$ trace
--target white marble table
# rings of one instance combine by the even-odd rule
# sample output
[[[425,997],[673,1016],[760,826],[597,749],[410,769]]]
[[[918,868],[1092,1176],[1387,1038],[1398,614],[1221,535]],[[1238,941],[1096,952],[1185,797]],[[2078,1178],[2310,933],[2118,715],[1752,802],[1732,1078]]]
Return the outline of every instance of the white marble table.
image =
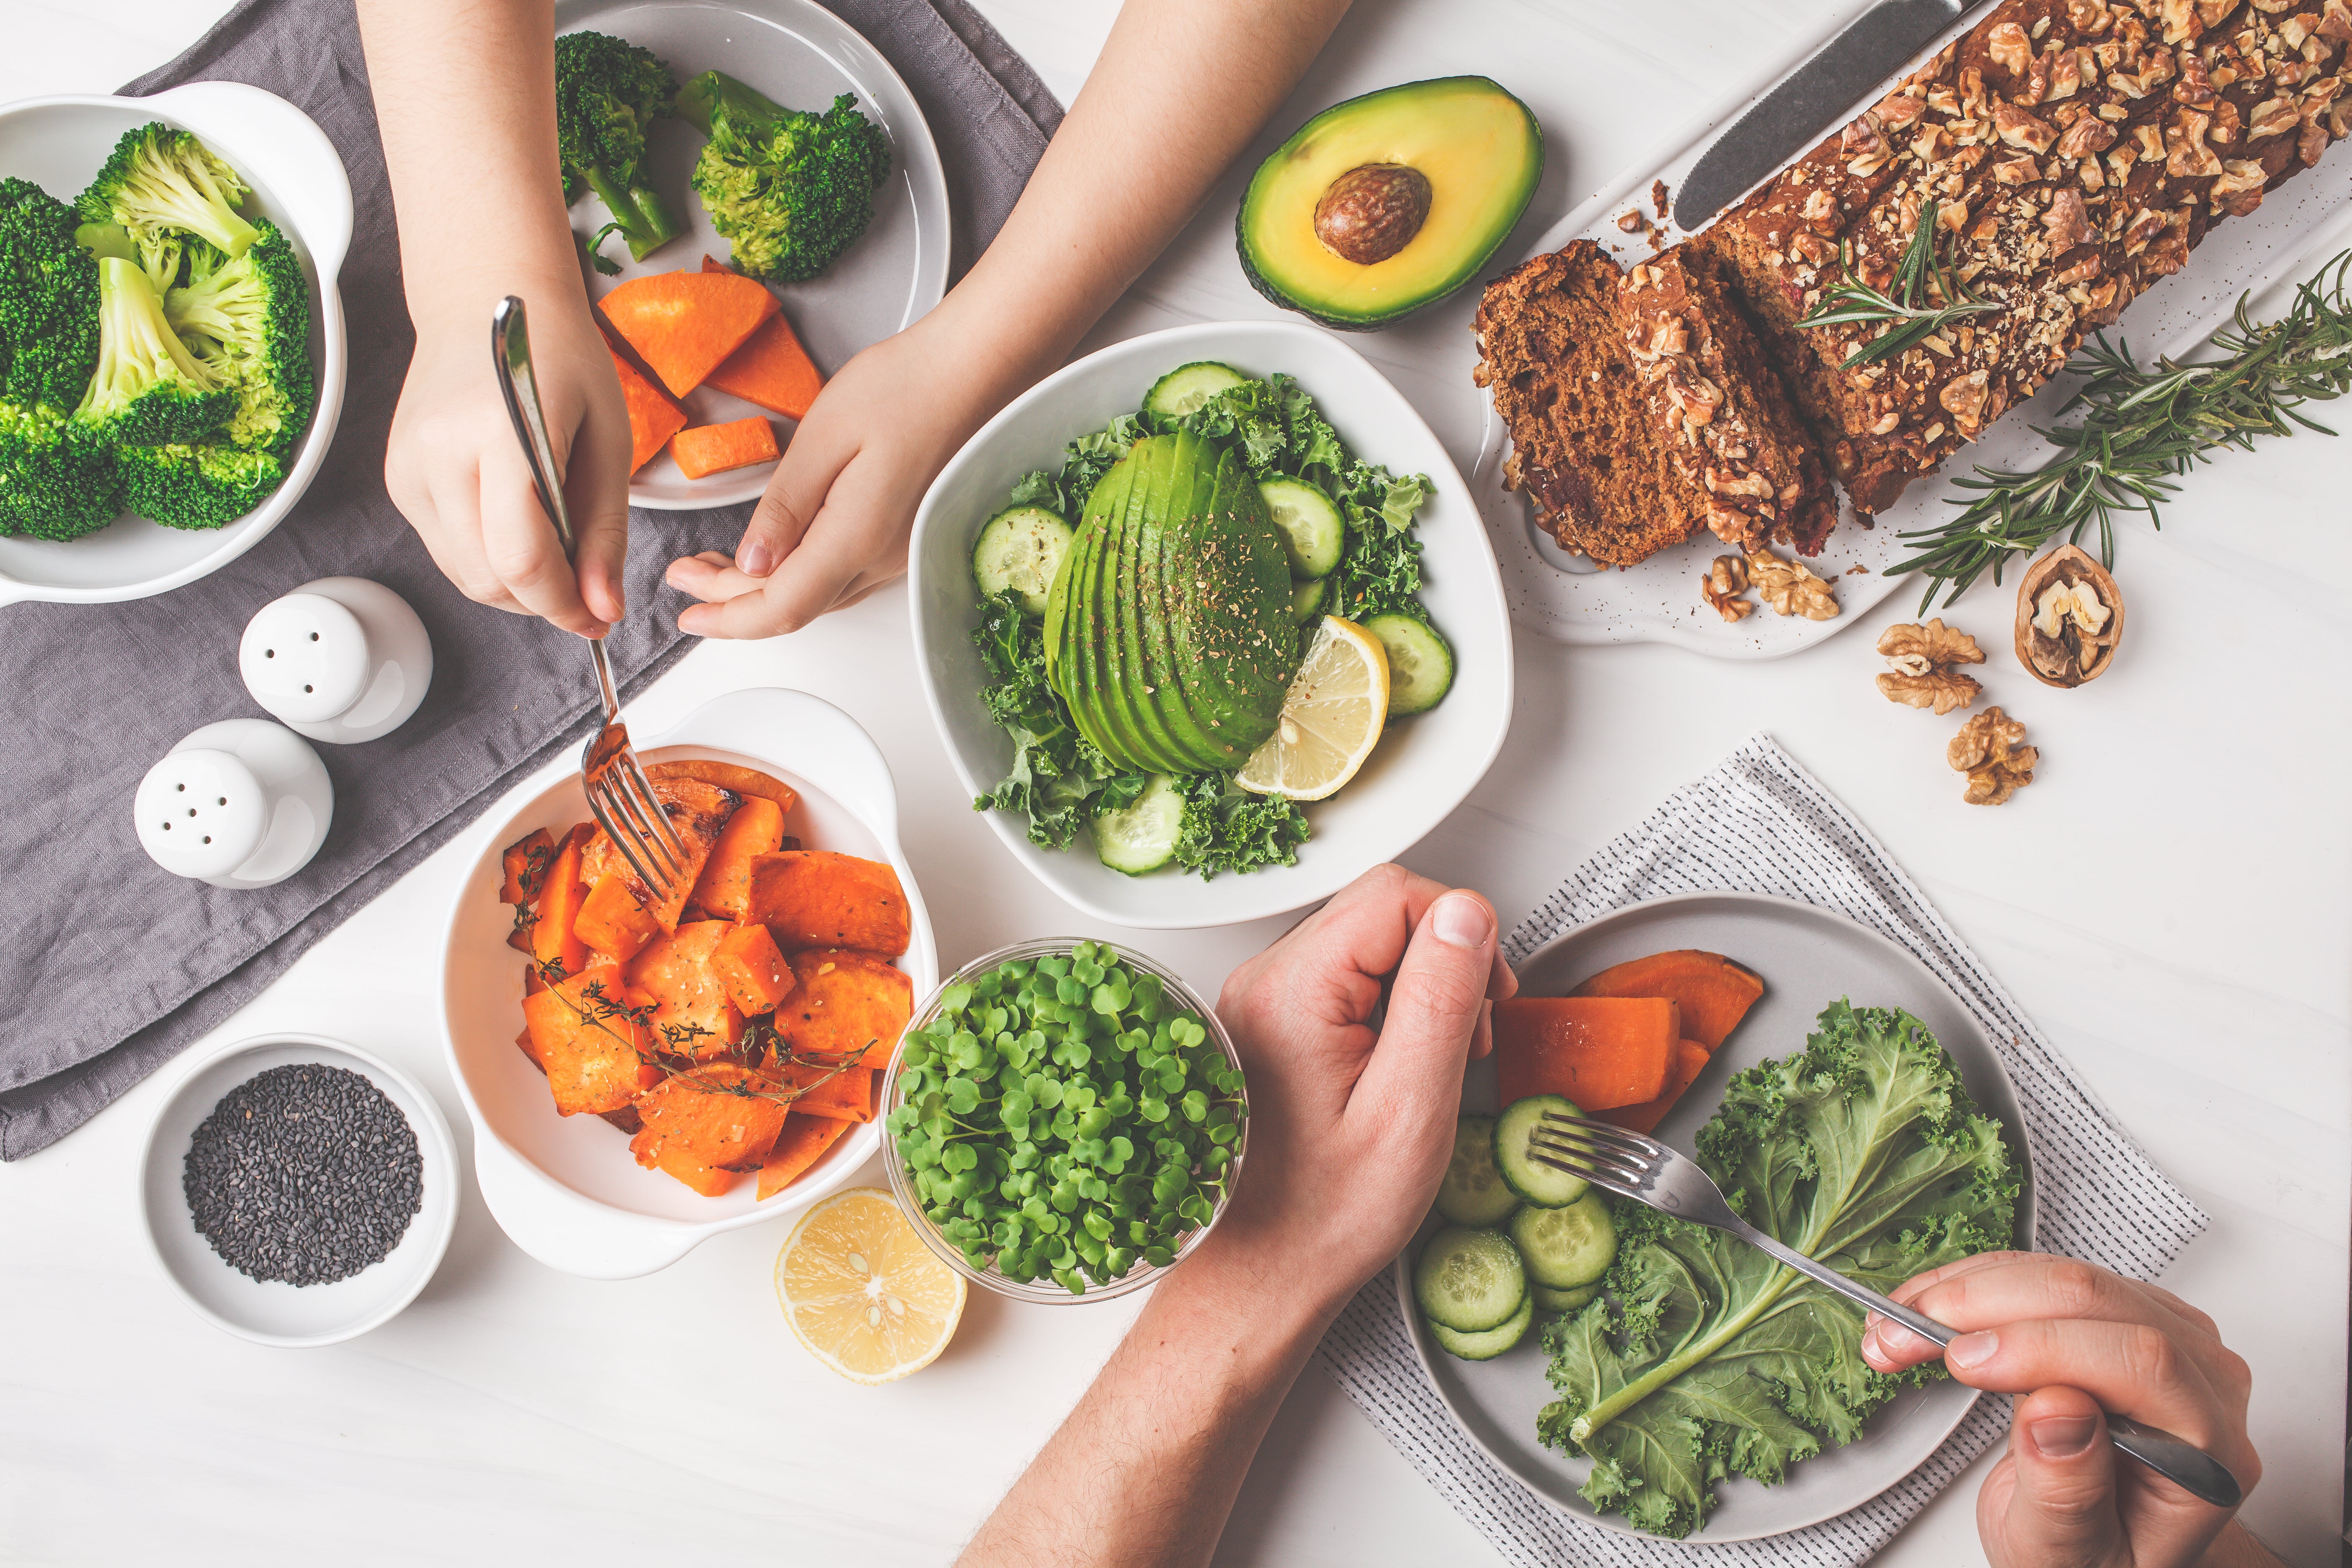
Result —
[[[2341,690],[2352,635],[2340,574],[2352,447],[2310,437],[2201,473],[2158,535],[2130,529],[2120,561],[2134,636],[2117,669],[2082,693],[2040,689],[1995,652],[2001,700],[2030,724],[2047,761],[2039,783],[2001,810],[1964,807],[1935,724],[1875,695],[1869,642],[1912,601],[1900,595],[1843,637],[1782,664],[1729,665],[1654,646],[1571,650],[1521,636],[1517,724],[1504,756],[1466,806],[1407,858],[1420,870],[1484,889],[1514,921],[1577,861],[1757,729],[1771,731],[1874,829],[2147,1147],[2214,1218],[2166,1282],[2210,1310],[2256,1369],[2255,1434],[2268,1468],[2248,1518],[2296,1564],[2335,1563],[2342,1500],[2352,1027],[2347,1029],[2352,718]],[[348,1346],[303,1353],[261,1351],[212,1331],[174,1301],[141,1243],[130,1170],[159,1090],[152,1081],[55,1148],[0,1172],[0,1563],[688,1562],[699,1557],[908,1564],[943,1561],[1075,1398],[1132,1314],[1123,1304],[1069,1313],[974,1300],[953,1348],[922,1375],[877,1391],[848,1386],[804,1356],[778,1319],[768,1280],[781,1229],[734,1232],[649,1279],[595,1285],[550,1272],[508,1243],[470,1191],[441,1273],[403,1318]],[[1536,107],[1549,142],[1538,215],[1559,213],[1779,50],[1789,27],[1851,0],[1362,0],[1282,120],[1399,79],[1494,73]],[[782,643],[699,647],[636,705],[653,727],[733,685],[798,685],[840,703],[871,729],[897,772],[945,961],[1078,921],[1021,873],[971,814],[913,690],[905,602],[891,592]],[[1286,1404],[1234,1517],[1219,1562],[1349,1567],[1499,1561],[1314,1370]],[[440,910],[457,865],[441,855],[362,912],[218,1032],[302,1027],[342,1036],[411,1067],[455,1110],[433,1019]],[[67,0],[16,0],[0,96],[108,89],[184,48],[225,7],[216,0],[113,0],[101,21]],[[1228,248],[1235,178],[1096,335],[1098,342],[1179,321],[1271,313],[1244,285]],[[1364,344],[1468,464],[1476,426],[1464,300]],[[982,0],[1066,101],[1084,79],[1113,10],[1087,0]],[[1904,1568],[1979,1561],[1970,1512],[1980,1464],[1879,1560]],[[1139,940],[1207,988],[1275,932],[1269,925]],[[1981,591],[1950,618],[2004,647],[2008,595]]]

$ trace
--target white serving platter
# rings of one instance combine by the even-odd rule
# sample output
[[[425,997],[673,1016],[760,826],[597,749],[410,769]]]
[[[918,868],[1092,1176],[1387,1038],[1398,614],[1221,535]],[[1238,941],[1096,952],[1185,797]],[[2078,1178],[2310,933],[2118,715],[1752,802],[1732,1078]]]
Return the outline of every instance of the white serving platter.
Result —
[[[2037,1194],[2019,1100],[1996,1052],[1964,1005],[1918,960],[1873,931],[1816,906],[1756,893],[1714,892],[1675,896],[1631,905],[1553,939],[1517,968],[1525,995],[1559,995],[1603,968],[1648,954],[1685,947],[1721,952],[1764,976],[1766,991],[1654,1132],[1662,1142],[1688,1153],[1734,1073],[1801,1050],[1818,1012],[1842,996],[1858,1005],[1901,1007],[1919,1017],[1950,1055],[1978,1107],[2001,1122],[2026,1180],[2014,1209],[2019,1237],[2034,1235]],[[1706,1545],[1780,1535],[1843,1514],[1900,1481],[1929,1458],[1973,1408],[1979,1391],[1948,1381],[1905,1392],[1872,1416],[1858,1440],[1794,1465],[1778,1487],[1739,1477],[1717,1484],[1717,1506],[1691,1543]],[[1546,1357],[1533,1329],[1518,1346],[1488,1362],[1460,1361],[1435,1346],[1412,1300],[1410,1260],[1435,1225],[1426,1224],[1391,1275],[1409,1331],[1438,1396],[1471,1440],[1549,1506],[1604,1529],[1641,1536],[1621,1515],[1598,1513],[1580,1494],[1591,1463],[1543,1447],[1535,1436],[1537,1414],[1556,1396],[1545,1377]],[[1497,1107],[1492,1058],[1470,1067],[1464,1091],[1465,1111],[1491,1114]]]
[[[1606,568],[1563,550],[1537,525],[1526,496],[1503,489],[1501,469],[1509,442],[1489,395],[1482,395],[1484,426],[1470,483],[1491,537],[1514,621],[1530,632],[1571,645],[1664,641],[1718,658],[1767,659],[1795,653],[1837,635],[1888,595],[1925,593],[1924,580],[1885,576],[1885,570],[1914,552],[1897,535],[1933,526],[1949,515],[1953,479],[1977,466],[2019,470],[2039,466],[2057,451],[2032,428],[2055,423],[2078,378],[2062,375],[1992,426],[1984,438],[1938,472],[1913,481],[1899,501],[1864,529],[1841,494],[1842,521],[1811,567],[1834,584],[1843,614],[1827,622],[1780,616],[1762,607],[1738,623],[1727,623],[1700,598],[1699,578],[1714,557],[1731,549],[1706,532],[1627,569]],[[2130,305],[2109,338],[2128,342],[2140,361],[2188,354],[2228,319],[2242,294],[2260,293],[2352,241],[2352,149],[2340,142],[2250,214],[2218,225],[2180,272],[2160,281]],[[1709,106],[1656,157],[1642,159],[1543,233],[1528,255],[1554,251],[1579,237],[1597,241],[1628,266],[1652,253],[1648,240],[1618,228],[1618,217],[1637,206],[1655,225],[1658,247],[1687,238],[1687,232],[1658,217],[1650,197],[1654,181],[1675,190],[1722,127],[1835,35],[1852,16],[1839,14],[1811,32],[1791,35],[1789,51],[1744,87]],[[1981,9],[1951,28],[1797,149],[1798,156],[1879,99],[1913,68],[1984,17]]]
[[[60,201],[71,203],[96,174],[123,132],[158,119],[194,133],[250,182],[246,214],[268,216],[289,234],[312,287],[311,353],[317,379],[318,406],[278,488],[251,512],[216,531],[177,531],[127,514],[100,531],[67,542],[0,535],[0,605],[23,601],[102,603],[149,597],[200,578],[234,561],[265,538],[292,509],[324,463],[337,427],[347,376],[344,318],[337,279],[352,235],[353,209],[348,176],[330,139],[300,110],[272,94],[239,82],[189,83],[148,98],[64,94],[0,106],[0,173],[34,181]]]
[[[821,373],[829,377],[858,352],[911,325],[943,298],[949,269],[950,207],[940,155],[910,89],[874,47],[836,16],[809,0],[561,0],[554,12],[558,34],[592,29],[624,38],[664,58],[680,84],[707,68],[723,70],[788,108],[822,111],[845,91],[888,134],[893,162],[866,232],[823,275],[804,282],[772,285],[793,330]],[[727,262],[730,243],[718,235],[688,180],[705,141],[690,125],[674,121],[656,125],[649,141],[651,177],[683,226],[679,237],[638,262],[616,236],[607,239],[602,254],[621,266],[617,276],[586,271],[593,299],[635,277],[699,268],[704,254]],[[759,497],[778,464],[770,462],[688,480],[665,449],[634,475],[630,504],[659,510],[735,505]],[[779,446],[788,444],[795,422],[706,385],[680,400],[694,426],[766,416],[778,427]],[[583,237],[602,227],[609,216],[592,192],[572,208],[572,224]]]

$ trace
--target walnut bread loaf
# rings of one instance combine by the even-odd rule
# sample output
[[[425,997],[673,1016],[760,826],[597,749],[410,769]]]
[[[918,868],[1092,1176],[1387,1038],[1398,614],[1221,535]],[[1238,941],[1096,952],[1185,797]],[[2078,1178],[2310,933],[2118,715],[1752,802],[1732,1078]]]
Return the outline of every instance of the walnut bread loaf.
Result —
[[[1710,256],[1676,247],[1633,266],[1619,288],[1619,306],[1628,353],[1642,381],[1648,410],[1680,478],[1705,498],[1704,521],[1720,540],[1751,552],[1776,540],[1792,542],[1802,554],[1817,554],[1837,519],[1837,501],[1818,451]]]
[[[1622,272],[1597,244],[1579,239],[1557,253],[1539,255],[1488,286],[1473,324],[1482,356],[1473,379],[1488,388],[1513,443],[1503,470],[1506,487],[1529,492],[1538,523],[1564,547],[1604,564],[1629,565],[1686,539],[1706,513],[1705,496],[1678,476],[1626,349],[1616,303]]]
[[[1823,142],[1691,243],[1720,259],[1801,412],[1858,510],[1875,513],[2058,372],[2090,331],[2110,323],[2152,282],[2177,270],[2217,221],[2247,213],[2351,130],[2352,93],[2346,90],[2352,0],[2008,0],[1839,135]],[[1885,290],[1932,200],[1939,249],[1960,290],[1996,308],[1960,318],[1902,353],[1847,367],[1848,355],[1888,328],[1883,321],[1799,328],[1850,267],[1864,284]]]

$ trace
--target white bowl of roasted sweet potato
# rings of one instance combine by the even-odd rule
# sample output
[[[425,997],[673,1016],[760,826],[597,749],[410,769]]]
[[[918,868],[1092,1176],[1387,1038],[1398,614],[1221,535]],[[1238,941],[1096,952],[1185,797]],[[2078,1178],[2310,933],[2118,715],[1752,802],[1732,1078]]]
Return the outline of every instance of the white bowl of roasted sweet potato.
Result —
[[[897,839],[895,787],[878,750],[845,713],[803,693],[762,689],[719,697],[667,731],[638,738],[639,758],[689,851],[689,887],[665,903],[655,900],[591,821],[570,755],[519,786],[471,832],[472,865],[455,899],[444,971],[443,1021],[452,1068],[475,1131],[477,1176],[494,1216],[525,1251],[569,1273],[622,1279],[666,1267],[709,1235],[798,1211],[844,1184],[878,1146],[874,1089],[917,996],[936,984],[937,965],[928,918]]]

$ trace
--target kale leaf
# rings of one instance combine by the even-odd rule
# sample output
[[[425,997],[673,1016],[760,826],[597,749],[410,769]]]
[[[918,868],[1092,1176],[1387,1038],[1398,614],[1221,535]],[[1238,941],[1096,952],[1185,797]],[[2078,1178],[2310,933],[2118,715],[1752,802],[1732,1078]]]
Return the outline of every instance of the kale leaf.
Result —
[[[1184,782],[1185,801],[1175,853],[1176,863],[1207,880],[1220,871],[1244,873],[1270,865],[1296,865],[1297,847],[1310,837],[1310,826],[1297,805],[1287,799],[1259,795],[1238,788],[1230,773],[1203,772]]]
[[[1121,772],[1078,731],[1045,677],[1043,619],[1024,614],[1018,591],[1009,590],[984,602],[982,623],[972,635],[992,679],[980,695],[992,718],[1012,736],[1015,751],[1011,771],[990,793],[975,799],[974,809],[1022,811],[1029,816],[1028,838],[1042,848],[1066,848],[1093,814],[1130,805],[1147,784],[1147,775]]]
[[[1548,1376],[1561,1397],[1540,1413],[1537,1433],[1549,1446],[1593,1458],[1585,1498],[1654,1533],[1680,1538],[1699,1526],[1715,1501],[1711,1484],[1736,1473],[1774,1484],[1791,1464],[1858,1437],[1864,1421],[1907,1384],[1942,1376],[1933,1364],[1900,1378],[1876,1373],[1860,1357],[1863,1310],[1734,1238],[1635,1205],[1618,1204],[1619,1251],[1600,1299],[1547,1326]],[[1840,1002],[1822,1012],[1802,1054],[1739,1073],[1698,1140],[1698,1158],[1744,1217],[1783,1242],[1883,1292],[1925,1269],[2013,1243],[2013,1204],[2021,1181],[1999,1124],[1971,1103],[1949,1058],[1916,1017]]]

